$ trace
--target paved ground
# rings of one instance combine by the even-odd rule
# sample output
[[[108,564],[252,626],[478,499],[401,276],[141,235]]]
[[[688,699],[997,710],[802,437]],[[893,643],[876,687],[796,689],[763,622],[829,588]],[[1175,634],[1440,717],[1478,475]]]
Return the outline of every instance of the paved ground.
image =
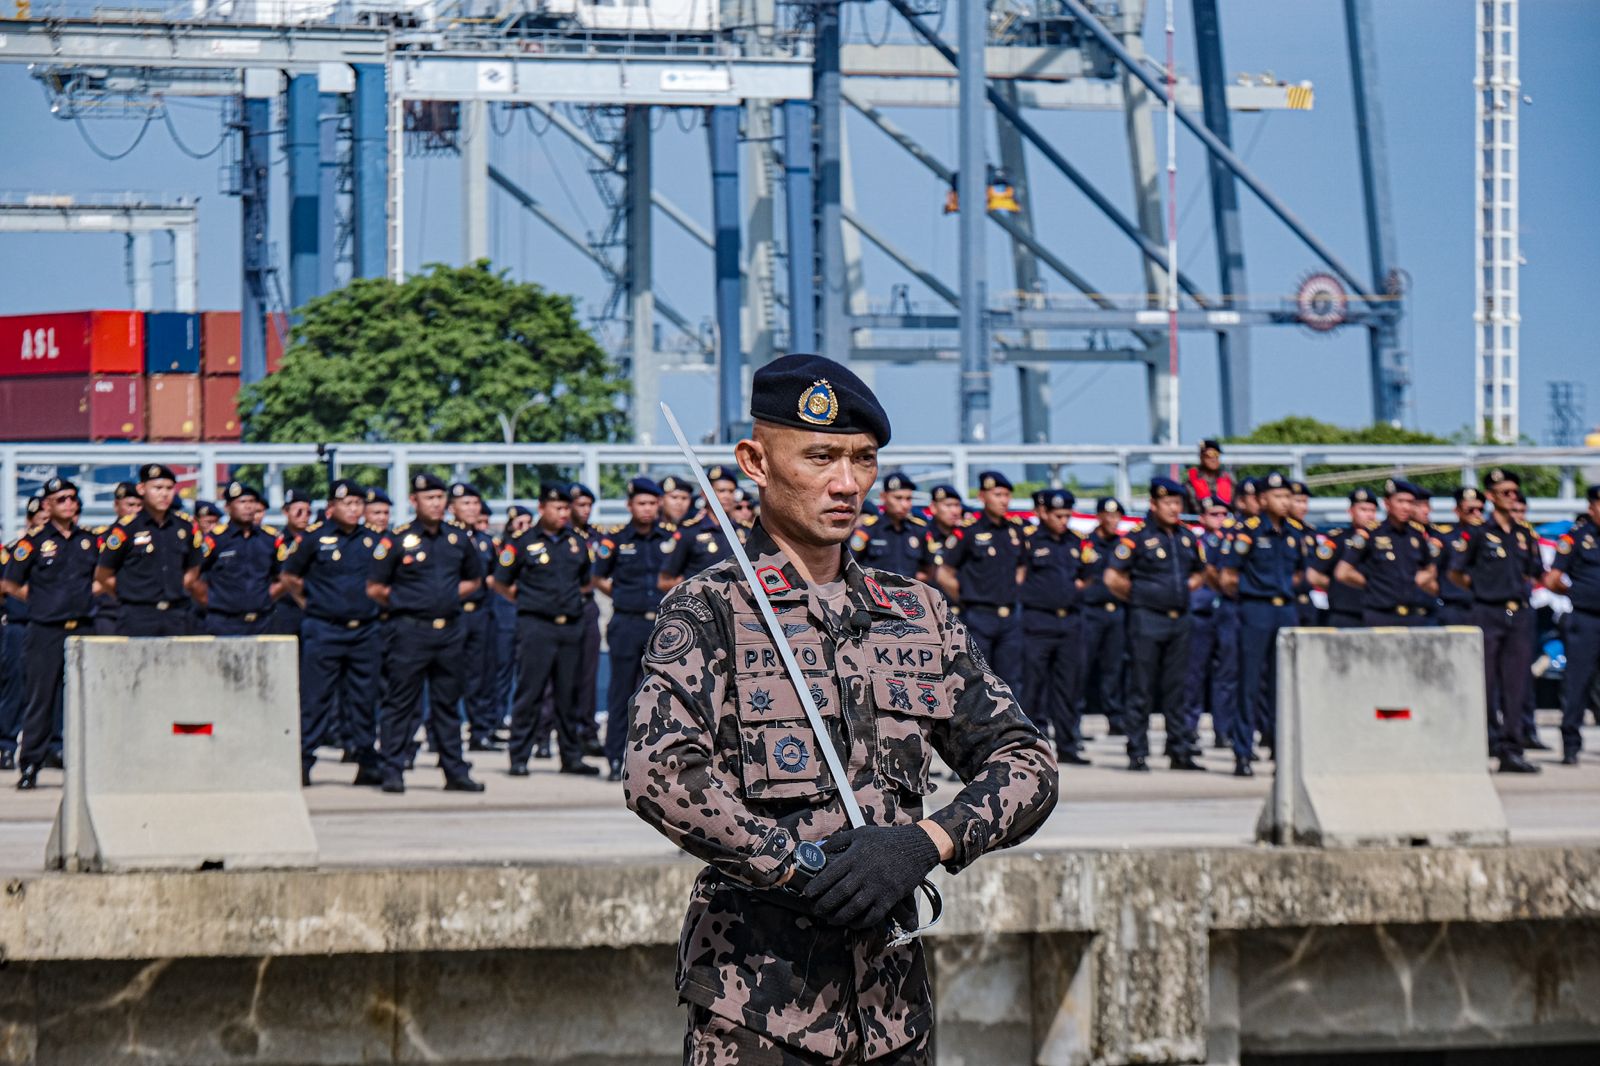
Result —
[[[319,763],[307,795],[325,866],[562,862],[669,859],[678,853],[622,806],[619,785],[558,775],[552,762],[535,762],[529,779],[510,779],[503,756],[478,756],[475,774],[489,786],[483,795],[444,794],[437,770],[424,767],[408,776],[408,791],[402,798],[348,786],[354,767]],[[1206,847],[1251,846],[1255,821],[1271,783],[1271,764],[1262,764],[1255,779],[1234,779],[1230,752],[1207,751],[1208,774],[1173,773],[1157,758],[1153,774],[1127,774],[1119,739],[1102,737],[1089,744],[1094,767],[1062,767],[1063,796],[1056,812],[1027,846],[1037,848]],[[1600,728],[1586,730],[1587,751],[1579,768],[1562,767],[1552,752],[1529,753],[1545,771],[1536,777],[1495,775],[1515,844],[1600,842]],[[0,792],[0,876],[38,871],[60,794],[61,772],[46,771],[34,793]],[[1555,718],[1545,713],[1540,719],[1544,741],[1559,747]],[[950,796],[953,783],[941,783],[941,795]],[[1101,719],[1092,719],[1091,728],[1103,734]],[[1151,747],[1161,750],[1159,733]]]

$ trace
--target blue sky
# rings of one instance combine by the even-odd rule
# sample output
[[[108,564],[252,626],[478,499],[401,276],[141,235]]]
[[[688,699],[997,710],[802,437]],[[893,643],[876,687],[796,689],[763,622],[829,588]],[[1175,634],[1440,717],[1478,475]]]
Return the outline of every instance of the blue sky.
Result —
[[[1466,0],[1393,0],[1378,5],[1380,97],[1387,121],[1399,263],[1413,281],[1404,337],[1414,367],[1411,425],[1447,434],[1468,424],[1472,413],[1473,16]],[[1548,380],[1577,380],[1587,387],[1590,423],[1600,421],[1600,346],[1589,323],[1591,291],[1600,264],[1592,234],[1600,208],[1600,97],[1591,91],[1593,55],[1600,44],[1600,5],[1588,0],[1534,0],[1521,6],[1523,92],[1533,101],[1522,109],[1522,427],[1537,440],[1546,436]],[[1366,262],[1341,4],[1232,0],[1224,6],[1226,69],[1315,82],[1315,111],[1234,115],[1235,143],[1262,177],[1346,261],[1361,270]],[[237,307],[238,202],[218,192],[219,155],[198,161],[181,154],[159,121],[126,159],[112,164],[95,156],[73,124],[50,117],[41,89],[18,67],[0,69],[0,142],[12,147],[0,168],[0,190],[79,193],[130,190],[201,197],[201,299],[205,307]],[[1353,425],[1370,419],[1364,331],[1313,337],[1294,327],[1255,331],[1252,406],[1259,422],[1295,412]],[[931,176],[853,114],[849,125],[860,212],[953,286],[957,279],[957,221],[940,213],[943,192]],[[0,235],[0,313],[128,305],[121,238]],[[1133,247],[1037,155],[1030,159],[1037,227],[1045,240],[1107,292],[1130,293],[1143,288]],[[1062,443],[1136,441],[1146,437],[1143,374],[1127,366],[1079,366],[1053,370],[1054,439]],[[541,139],[520,122],[492,148],[492,159],[583,230],[599,228],[602,213],[579,154],[553,130]],[[499,193],[492,194],[491,244],[496,260],[516,274],[598,304],[607,290],[597,270]],[[459,258],[458,162],[408,160],[408,265]],[[1115,201],[1131,212],[1132,198],[1120,115],[1058,112],[1033,115],[1046,134]],[[954,370],[881,368],[876,379],[903,443],[949,440],[956,433]],[[710,219],[706,137],[694,114],[662,114],[656,139],[658,186],[698,218]],[[1243,191],[1249,289],[1256,293],[1289,293],[1317,263],[1298,241]],[[1180,259],[1204,286],[1216,288],[1202,150],[1192,137],[1179,133]],[[657,277],[661,292],[696,320],[712,313],[711,256],[658,216]],[[1182,438],[1189,442],[1218,430],[1216,359],[1210,338],[1185,334],[1182,351]],[[957,155],[954,112],[901,110],[891,117],[952,165]],[[174,122],[191,149],[215,145],[219,130],[216,103],[187,101],[173,107]],[[669,373],[663,391],[689,421],[711,417],[709,377]],[[1018,440],[1014,371],[1001,367],[994,375],[994,439]],[[867,247],[868,293],[880,303],[907,276]],[[987,248],[992,289],[1010,288],[1009,249],[991,227]],[[138,123],[89,122],[89,133],[108,152],[126,147]],[[1187,4],[1178,0],[1179,70],[1195,72]],[[1148,49],[1161,55],[1159,2],[1148,23]],[[171,299],[166,269],[157,268],[157,303]],[[875,3],[867,15],[875,32],[886,9]],[[276,207],[284,204],[280,157]],[[913,301],[928,296],[912,282]]]

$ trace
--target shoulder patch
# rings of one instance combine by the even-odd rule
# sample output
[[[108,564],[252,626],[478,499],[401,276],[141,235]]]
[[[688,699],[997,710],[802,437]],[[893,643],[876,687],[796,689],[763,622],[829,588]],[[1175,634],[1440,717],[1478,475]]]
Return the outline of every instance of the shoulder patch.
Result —
[[[140,512],[136,512],[124,516],[117,520],[117,524],[121,526],[126,526],[132,523],[139,513]]]
[[[908,522],[912,525],[918,527],[926,527],[927,523],[925,520],[915,516],[908,516]]]
[[[878,516],[869,514],[862,517],[862,525],[866,527],[870,527],[878,522]]]
[[[663,616],[678,613],[686,615],[701,623],[711,623],[715,617],[713,609],[698,597],[691,594],[682,594],[662,604],[661,611]]]

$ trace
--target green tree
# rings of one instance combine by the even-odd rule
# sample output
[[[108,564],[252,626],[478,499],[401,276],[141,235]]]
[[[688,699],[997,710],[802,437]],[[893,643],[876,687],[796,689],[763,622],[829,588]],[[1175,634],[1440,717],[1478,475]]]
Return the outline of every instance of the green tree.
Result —
[[[255,442],[498,442],[505,439],[498,415],[515,416],[515,440],[527,442],[612,442],[628,435],[628,420],[619,403],[627,390],[615,366],[578,320],[571,297],[549,293],[536,284],[514,282],[482,260],[465,268],[436,264],[400,283],[367,277],[307,303],[292,333],[279,371],[240,392],[244,440]],[[499,467],[474,473],[487,490],[502,483]]]

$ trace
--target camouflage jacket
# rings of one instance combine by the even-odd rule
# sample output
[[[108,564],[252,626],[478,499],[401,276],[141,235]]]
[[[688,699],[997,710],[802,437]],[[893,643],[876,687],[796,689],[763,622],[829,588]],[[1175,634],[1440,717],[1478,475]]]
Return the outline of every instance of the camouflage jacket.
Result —
[[[679,846],[711,865],[696,882],[680,942],[677,982],[680,999],[816,1055],[877,1057],[918,1038],[932,1025],[932,1001],[920,942],[890,950],[883,930],[859,933],[825,924],[799,910],[789,892],[762,892],[784,876],[800,840],[819,841],[848,826],[841,800],[784,666],[734,561],[729,559],[680,586],[663,601],[644,659],[645,681],[634,700],[624,774],[628,806]],[[956,844],[948,869],[957,872],[986,852],[1020,842],[1041,824],[1056,802],[1057,775],[1051,751],[935,589],[912,579],[862,567],[843,551],[849,615],[837,615],[808,587],[758,523],[749,536],[748,551],[839,751],[868,824],[905,824],[931,817]],[[966,785],[948,804],[930,814],[924,808],[934,751],[959,773]]]

